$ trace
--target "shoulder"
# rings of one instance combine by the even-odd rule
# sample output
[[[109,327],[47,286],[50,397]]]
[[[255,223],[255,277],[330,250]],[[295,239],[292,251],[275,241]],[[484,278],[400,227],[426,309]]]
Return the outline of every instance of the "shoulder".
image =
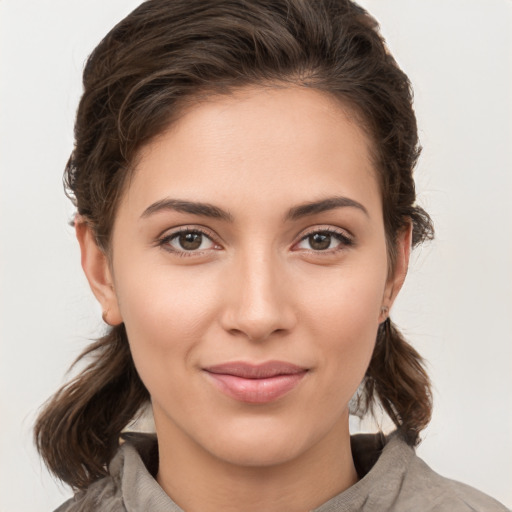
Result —
[[[402,498],[403,507],[399,510],[410,510],[409,504],[413,503],[418,506],[418,497],[423,501],[422,510],[428,511],[465,512],[508,512],[507,508],[491,497],[472,487],[462,483],[442,476],[434,471],[420,458],[415,455],[411,460],[407,471],[404,476],[404,492]]]
[[[115,485],[110,475],[92,484],[84,491],[79,492],[72,498],[68,500],[53,512],[88,512],[92,511],[111,512],[125,512],[125,508],[123,504],[123,500],[119,488]]]
[[[396,432],[389,436],[366,434],[358,434],[351,439],[353,457],[360,480],[355,484],[319,507],[315,512],[345,512],[349,511],[368,512],[507,512],[506,508],[494,499],[469,486],[441,476],[430,468]]]
[[[392,443],[401,445],[400,450],[408,450],[412,453],[402,474],[397,502],[396,512],[415,510],[426,512],[508,512],[507,508],[491,497],[476,489],[457,481],[442,476],[434,471],[401,440],[395,438]]]
[[[126,503],[135,500],[146,498],[144,490],[149,487],[149,493],[152,486],[158,486],[150,473],[157,464],[157,446],[155,437],[148,435],[128,435],[109,465],[109,474],[103,478],[91,484],[86,490],[78,492],[75,496],[61,505],[55,512],[89,512],[93,510],[100,512],[125,512],[127,508]]]

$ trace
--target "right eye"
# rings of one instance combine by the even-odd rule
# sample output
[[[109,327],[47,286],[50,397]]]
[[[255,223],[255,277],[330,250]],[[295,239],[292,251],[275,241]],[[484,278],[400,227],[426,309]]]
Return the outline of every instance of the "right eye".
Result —
[[[177,232],[169,234],[164,237],[159,241],[159,245],[165,249],[175,253],[181,256],[190,256],[210,250],[216,249],[219,247],[207,234],[200,230],[196,229],[183,229]]]

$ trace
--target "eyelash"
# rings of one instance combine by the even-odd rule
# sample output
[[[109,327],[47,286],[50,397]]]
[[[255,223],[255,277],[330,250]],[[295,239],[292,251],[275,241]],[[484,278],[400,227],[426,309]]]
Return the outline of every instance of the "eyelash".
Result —
[[[173,232],[162,237],[157,240],[157,245],[167,251],[180,257],[190,257],[204,254],[205,250],[178,250],[171,247],[170,244],[176,238],[183,234],[197,234],[205,237],[211,241],[214,245],[218,246],[212,234],[204,229],[193,227],[183,227]]]
[[[176,250],[170,246],[171,241],[183,234],[197,234],[205,237],[211,241],[214,245],[219,246],[211,233],[203,229],[195,227],[183,227],[176,231],[162,237],[157,240],[157,245],[167,251],[181,257],[191,257],[204,254],[205,250]],[[339,246],[332,249],[321,250],[309,249],[305,250],[316,255],[329,255],[336,253],[354,245],[354,241],[352,237],[347,234],[344,230],[340,230],[330,227],[331,228],[316,229],[303,235],[298,242],[293,245],[295,246],[313,236],[317,234],[332,236],[340,242]]]
[[[308,252],[317,255],[331,255],[334,253],[345,250],[350,247],[354,245],[354,239],[343,230],[330,227],[328,228],[320,229],[316,229],[302,236],[298,243],[299,243],[317,234],[326,235],[333,237],[339,241],[339,246],[332,249],[320,250],[309,249]]]

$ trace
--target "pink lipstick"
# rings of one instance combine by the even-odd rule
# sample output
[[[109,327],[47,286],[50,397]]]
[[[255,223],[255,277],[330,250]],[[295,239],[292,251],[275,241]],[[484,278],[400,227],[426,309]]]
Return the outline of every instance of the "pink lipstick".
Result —
[[[281,397],[296,387],[309,370],[289,363],[278,361],[271,361],[255,365],[242,362],[232,362],[211,366],[203,369],[216,387],[227,396],[246,403],[261,404],[271,402]]]

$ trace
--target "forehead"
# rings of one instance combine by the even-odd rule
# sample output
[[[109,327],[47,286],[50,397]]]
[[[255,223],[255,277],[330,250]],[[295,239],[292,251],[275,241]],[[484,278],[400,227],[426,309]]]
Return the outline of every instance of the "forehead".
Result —
[[[325,196],[327,192],[364,198],[370,191],[373,195],[371,202],[380,199],[369,139],[351,109],[329,95],[316,90],[299,87],[250,87],[228,95],[212,96],[190,105],[178,120],[141,150],[125,198],[133,208],[140,209],[168,194],[185,199],[227,201],[237,203],[233,193],[238,194],[241,204],[246,200],[259,201],[262,208],[273,202],[300,202]]]

